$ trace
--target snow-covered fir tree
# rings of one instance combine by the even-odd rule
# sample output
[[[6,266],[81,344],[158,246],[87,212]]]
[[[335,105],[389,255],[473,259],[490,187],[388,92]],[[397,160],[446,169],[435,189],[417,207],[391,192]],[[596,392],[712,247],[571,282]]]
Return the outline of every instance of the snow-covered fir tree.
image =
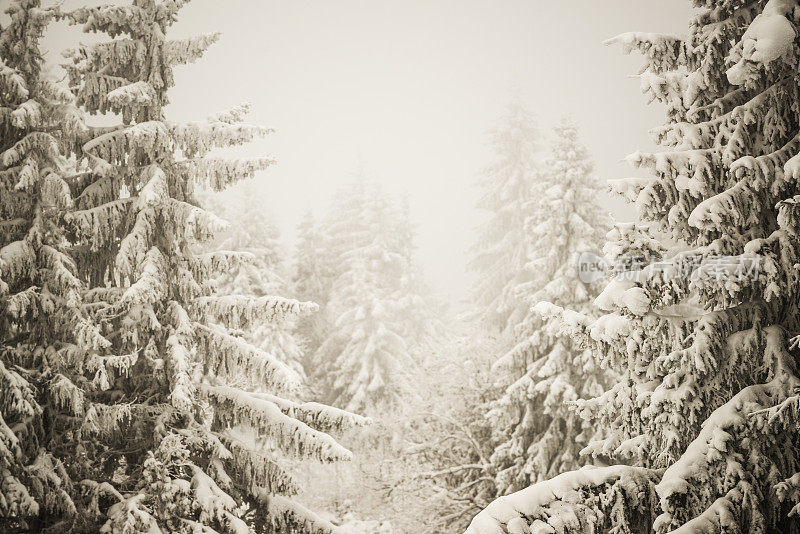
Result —
[[[330,322],[329,333],[315,355],[315,367],[321,379],[328,384],[324,391],[326,402],[352,410],[382,410],[393,406],[408,387],[408,371],[413,362],[408,345],[403,337],[406,308],[404,287],[409,270],[408,257],[405,253],[408,247],[403,238],[411,234],[399,230],[400,218],[386,195],[376,183],[360,179],[339,192],[327,226],[328,239],[327,252],[337,265],[325,312]]]
[[[534,116],[516,101],[509,105],[506,113],[491,132],[491,145],[495,153],[493,162],[485,169],[479,184],[483,193],[477,207],[489,213],[489,217],[481,229],[477,242],[471,250],[472,256],[470,267],[478,277],[472,291],[470,302],[476,306],[475,315],[486,324],[500,332],[513,333],[513,328],[525,317],[528,305],[516,295],[516,287],[524,281],[527,258],[527,241],[525,236],[524,225],[529,213],[532,188],[537,172],[537,152],[540,147],[540,135]]]
[[[94,371],[103,363],[99,355],[110,345],[86,311],[82,285],[68,246],[65,218],[74,201],[70,185],[80,180],[67,158],[75,135],[84,128],[70,92],[42,75],[42,56],[39,43],[44,31],[58,10],[42,6],[38,0],[19,0],[6,5],[7,24],[0,28],[0,531],[26,531],[65,530],[77,513],[81,473],[75,473],[73,433],[91,403],[83,397],[88,385],[81,368]]]
[[[231,189],[202,198],[202,205],[227,222],[229,227],[217,233],[208,250],[217,250],[244,252],[252,256],[249,261],[240,263],[227,270],[216,280],[218,292],[224,294],[263,297],[269,295],[285,295],[289,293],[288,270],[285,260],[286,254],[280,242],[280,232],[271,220],[265,207],[268,201],[265,188],[252,179],[235,185]],[[243,336],[255,346],[271,353],[283,362],[302,374],[302,348],[294,333],[295,325],[294,317],[278,322],[257,322]]]
[[[644,225],[619,228],[608,248],[610,255],[639,250],[643,254],[620,272],[595,301],[609,313],[596,319],[552,305],[539,305],[543,315],[559,317],[566,331],[590,344],[598,358],[619,372],[621,379],[603,396],[578,404],[583,414],[609,430],[608,436],[587,446],[586,454],[603,454],[631,464],[571,471],[497,501],[476,517],[469,532],[584,532],[588,522],[599,532],[796,532],[800,487],[798,437],[798,283],[800,203],[800,95],[797,81],[799,8],[794,0],[747,1],[710,0],[694,3],[702,10],[692,17],[687,38],[650,34],[625,34],[612,40],[644,54],[647,62],[640,76],[644,93],[667,106],[668,123],[653,132],[664,152],[632,154],[631,163],[650,172],[650,177],[616,181],[612,187],[634,202],[641,221],[664,233],[676,246],[659,248]]]
[[[393,532],[415,527],[424,512],[418,499],[399,500],[395,488],[407,464],[401,459],[411,414],[420,401],[419,364],[431,351],[422,351],[440,331],[439,304],[429,295],[414,257],[413,234],[407,201],[394,199],[360,172],[356,180],[338,192],[326,217],[319,223],[307,215],[299,227],[295,277],[298,295],[321,303],[324,308],[317,321],[300,321],[300,330],[321,346],[307,368],[312,378],[311,387],[322,400],[345,406],[349,402],[361,402],[365,412],[378,418],[370,428],[342,436],[342,440],[355,452],[355,461],[304,472],[317,491],[302,496],[309,505],[336,512],[333,522],[356,532]]]
[[[213,279],[252,257],[240,252],[202,252],[203,242],[224,225],[219,218],[197,206],[193,192],[196,186],[219,190],[270,165],[270,158],[225,159],[208,155],[214,148],[241,144],[270,132],[265,128],[244,123],[245,105],[190,124],[169,122],[163,113],[175,66],[195,61],[219,36],[215,34],[170,41],[165,35],[186,1],[136,0],[129,4],[81,8],[65,14],[70,22],[83,25],[84,31],[107,33],[112,40],[67,51],[69,80],[79,104],[90,114],[112,112],[122,117],[122,125],[87,129],[80,154],[91,170],[72,186],[76,208],[68,214],[74,229],[72,252],[89,287],[83,296],[109,344],[101,349],[63,355],[64,363],[80,370],[84,390],[63,386],[62,417],[71,417],[75,460],[88,465],[80,479],[84,518],[102,524],[102,533],[146,532],[332,532],[334,527],[284,496],[297,489],[282,460],[284,455],[328,461],[347,459],[352,455],[327,433],[365,422],[358,416],[321,405],[290,400],[299,380],[297,373],[269,351],[251,345],[236,334],[258,324],[314,311],[315,305],[278,296],[216,295]]]
[[[328,325],[325,312],[330,296],[330,288],[336,272],[336,267],[328,247],[327,235],[317,222],[312,212],[307,212],[297,228],[297,241],[292,275],[293,289],[299,299],[317,303],[322,312],[302,317],[298,320],[297,331],[303,342],[306,356],[310,356],[316,352],[328,334]],[[307,358],[303,358],[306,367],[310,368],[314,363]]]
[[[516,344],[492,366],[500,383],[507,384],[502,397],[493,404],[488,416],[496,433],[497,445],[491,457],[499,494],[506,494],[579,466],[582,462],[579,452],[595,434],[593,426],[582,419],[569,404],[579,399],[588,399],[601,394],[605,388],[604,375],[587,347],[579,347],[577,341],[558,335],[558,325],[542,319],[540,313],[530,310],[515,330]],[[591,174],[593,165],[585,148],[579,144],[577,130],[573,123],[565,121],[554,128],[554,138],[550,156],[545,161],[533,187],[530,215],[525,222],[527,249],[526,281],[517,286],[516,293],[530,308],[539,302],[546,301],[583,312],[589,312],[591,302],[599,292],[597,280],[581,279],[578,271],[581,255],[599,252],[608,223],[599,202],[601,195],[600,184]]]

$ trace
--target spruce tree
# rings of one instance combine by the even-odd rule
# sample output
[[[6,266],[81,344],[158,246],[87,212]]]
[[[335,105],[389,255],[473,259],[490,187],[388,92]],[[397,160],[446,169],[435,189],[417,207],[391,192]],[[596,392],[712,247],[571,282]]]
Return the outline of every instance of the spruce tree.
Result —
[[[259,323],[312,312],[316,305],[276,296],[216,295],[213,279],[249,259],[247,253],[201,252],[205,242],[223,225],[220,219],[197,206],[194,187],[221,189],[270,165],[270,158],[225,159],[208,155],[214,148],[241,144],[270,132],[265,128],[244,123],[245,105],[193,123],[170,123],[163,114],[175,66],[196,60],[219,37],[215,34],[170,41],[165,36],[185,1],[136,0],[130,4],[81,8],[66,14],[71,23],[82,24],[85,31],[107,33],[113,40],[69,50],[69,80],[79,104],[90,114],[113,112],[122,117],[122,125],[88,129],[81,153],[90,168],[75,189],[73,252],[89,289],[84,295],[110,343],[100,363],[89,369],[95,373],[85,414],[73,409],[78,456],[85,455],[96,469],[82,484],[87,514],[103,524],[102,532],[241,532],[250,529],[271,532],[332,532],[333,526],[283,496],[297,489],[283,462],[284,455],[328,461],[348,459],[351,455],[326,432],[361,424],[364,419],[332,408],[289,400],[299,381],[298,374],[273,355],[250,344],[236,334]]]
[[[84,375],[103,366],[102,354],[109,345],[88,312],[75,262],[70,254],[66,218],[73,203],[72,185],[80,178],[68,158],[74,137],[84,128],[71,94],[42,74],[42,55],[39,42],[48,24],[59,12],[54,7],[43,8],[38,0],[12,1],[5,11],[10,20],[0,31],[0,529],[7,531],[59,531],[67,529],[75,519],[79,506],[81,458],[74,458],[73,433],[91,405],[84,392],[91,385]]]
[[[340,192],[328,226],[329,238],[328,251],[338,264],[336,275],[331,284],[329,300],[325,311],[330,321],[329,334],[318,349],[315,359],[319,375],[328,385],[325,389],[326,401],[350,410],[382,410],[394,406],[408,386],[408,368],[413,364],[406,341],[401,337],[404,332],[401,301],[403,277],[408,273],[408,264],[396,211],[378,185],[361,179]]]
[[[605,388],[604,375],[587,348],[568,338],[558,335],[558,325],[542,319],[540,313],[530,310],[515,330],[516,345],[495,363],[494,370],[499,382],[507,385],[502,397],[493,403],[488,415],[499,441],[491,458],[499,494],[506,494],[579,466],[582,462],[579,452],[595,434],[595,430],[571,408],[570,403],[599,395]],[[581,279],[578,271],[581,254],[598,253],[608,224],[598,201],[601,193],[598,182],[591,174],[593,166],[585,148],[578,143],[576,126],[566,121],[555,127],[551,152],[536,180],[525,228],[528,247],[527,280],[516,287],[516,294],[531,307],[541,301],[548,301],[583,312],[589,312],[591,302],[599,291],[597,280]]]
[[[513,102],[492,132],[490,137],[495,159],[485,170],[479,184],[483,192],[477,207],[489,213],[489,218],[484,224],[476,244],[472,248],[470,267],[477,275],[477,282],[472,291],[470,300],[476,307],[476,317],[496,331],[513,335],[513,329],[525,316],[528,305],[516,296],[515,289],[524,279],[527,260],[527,241],[525,237],[524,224],[529,212],[533,182],[537,173],[536,158],[540,143],[540,136],[534,117],[519,102]]]
[[[798,178],[800,174],[800,101],[797,82],[799,10],[795,1],[773,0],[748,3],[710,0],[694,4],[703,9],[692,18],[687,38],[649,34],[626,34],[614,39],[628,50],[640,50],[648,60],[640,76],[644,93],[666,105],[668,121],[654,132],[664,152],[632,154],[631,163],[650,172],[649,178],[619,180],[613,187],[634,202],[642,225],[617,232],[609,252],[642,251],[608,285],[595,302],[609,313],[597,319],[552,305],[540,305],[543,315],[559,317],[565,330],[590,345],[599,359],[619,372],[620,380],[603,396],[579,404],[582,413],[610,431],[606,437],[587,446],[587,454],[603,454],[631,464],[571,471],[494,502],[474,520],[470,532],[543,531],[581,532],[590,521],[599,532],[795,532],[799,527],[796,514],[800,487],[798,447],[798,278]],[[664,233],[674,246],[656,247],[646,225]]]

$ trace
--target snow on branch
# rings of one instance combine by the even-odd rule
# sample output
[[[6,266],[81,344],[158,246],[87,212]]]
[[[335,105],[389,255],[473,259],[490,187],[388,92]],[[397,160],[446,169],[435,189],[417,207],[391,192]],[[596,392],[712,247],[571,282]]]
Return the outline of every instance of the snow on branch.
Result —
[[[85,106],[88,111],[93,112],[105,113],[109,111],[119,112],[123,112],[124,93],[117,93],[113,102],[109,97],[111,94],[124,87],[128,86],[130,82],[127,78],[94,72],[88,71],[83,74],[83,82],[77,89],[77,99]],[[76,67],[68,65],[67,70],[74,70]],[[152,103],[153,98],[149,99]]]
[[[292,495],[298,493],[300,489],[293,477],[282,468],[269,453],[251,450],[245,443],[224,432],[220,437],[232,454],[230,461],[238,478],[245,487],[253,496],[257,496],[259,492],[265,490],[271,493],[279,493]]]
[[[61,374],[57,374],[49,383],[52,393],[54,404],[63,410],[67,410],[67,412],[81,417],[85,412],[85,407],[86,403],[84,393],[82,389],[77,387],[70,379]]]
[[[164,46],[165,50],[166,61],[171,65],[191,63],[199,59],[210,46],[220,39],[222,34],[218,32],[195,36],[184,39],[167,41]]]
[[[7,95],[9,99],[19,100],[23,100],[28,98],[30,94],[23,76],[17,69],[9,67],[0,59],[0,85]]]
[[[41,194],[41,201],[43,205],[55,207],[61,210],[66,210],[72,207],[73,203],[69,186],[62,177],[61,175],[55,172],[47,172],[44,177],[43,181],[40,182]]]
[[[254,255],[249,252],[239,251],[219,250],[212,252],[197,254],[190,258],[191,268],[194,278],[200,280],[206,280],[223,273],[232,270],[245,263],[254,261]]]
[[[28,129],[36,127],[40,125],[42,120],[42,106],[34,100],[29,100],[17,106],[15,110],[10,113],[11,123],[17,128],[24,129]]]
[[[296,531],[311,534],[345,534],[343,529],[323,519],[313,512],[299,504],[279,495],[273,495],[263,491],[259,494],[259,499],[267,508],[268,517],[276,532],[291,532]]]
[[[266,393],[252,393],[251,396],[272,402],[286,415],[297,419],[316,429],[326,433],[337,431],[342,431],[371,424],[371,419],[344,410],[314,402],[299,403],[285,399]]]
[[[776,151],[758,156],[744,156],[734,161],[730,167],[730,175],[735,177],[739,182],[718,194],[704,200],[694,208],[688,219],[688,224],[702,230],[723,226],[738,226],[752,223],[753,214],[751,207],[757,195],[763,195],[769,184],[773,184],[768,194],[773,197],[778,197],[793,181],[789,179],[798,173],[798,162],[797,155],[800,150],[800,133],[791,138],[786,144]],[[784,177],[784,169],[788,170],[789,177]]]
[[[194,405],[195,383],[192,377],[195,364],[192,357],[192,338],[194,333],[193,326],[186,311],[178,301],[170,301],[168,307],[169,318],[171,325],[166,343],[167,347],[167,358],[171,392],[170,397],[171,405],[180,410],[190,411]]]
[[[39,301],[39,289],[35,286],[31,286],[23,290],[5,297],[4,302],[7,311],[12,318],[19,319],[29,316]],[[4,286],[4,282],[0,278],[0,294],[7,290]]]
[[[127,164],[129,154],[141,151],[148,155],[152,160],[157,161],[164,158],[172,153],[170,132],[163,122],[157,121],[148,121],[105,133],[94,138],[83,145],[83,150],[109,163],[123,165]]]
[[[222,122],[232,124],[242,122],[243,118],[251,111],[252,104],[248,102],[243,102],[225,111],[210,115],[207,119],[209,123]]]
[[[540,533],[582,533],[586,524],[602,525],[612,520],[616,526],[643,526],[650,518],[640,516],[637,510],[642,500],[653,500],[654,485],[658,478],[658,472],[640,467],[618,465],[606,467],[585,466],[575,471],[563,473],[547,481],[540,482],[518,492],[497,499],[474,517],[465,534],[522,534],[531,532]],[[631,531],[640,531],[635,527]]]
[[[739,59],[727,72],[727,79],[734,85],[742,85],[754,78],[758,77],[757,71],[758,65],[766,65],[787,54],[791,49],[796,37],[796,31],[792,21],[788,17],[792,17],[793,10],[798,6],[796,0],[769,0],[761,12],[751,22],[739,41],[734,47],[731,54],[733,60]]]
[[[73,259],[68,255],[49,245],[43,244],[40,249],[40,258],[44,267],[48,268],[51,272],[51,280],[52,288],[58,294],[71,300],[77,298],[79,292],[82,288],[82,283],[76,275],[76,267]]]
[[[141,502],[148,496],[143,493],[138,493],[111,506],[107,513],[108,520],[104,525],[101,532],[146,532],[149,534],[162,534],[163,532],[159,527],[157,521],[147,510],[146,503]]]
[[[635,50],[639,52],[649,60],[649,64],[655,68],[656,73],[673,69],[685,59],[685,48],[682,40],[678,35],[640,32],[626,32],[606,40],[602,43],[607,46],[617,44],[621,45],[625,54],[629,54]]]
[[[5,465],[13,465],[15,461],[21,454],[20,443],[19,439],[8,425],[0,412],[0,457]]]
[[[29,382],[21,375],[17,371],[7,368],[5,364],[0,360],[0,384],[3,395],[0,399],[0,411],[8,416],[10,415],[16,418],[23,418],[40,414],[42,409],[34,397],[34,391]]]
[[[300,378],[295,371],[269,353],[261,350],[239,338],[228,334],[226,330],[215,325],[207,326],[194,322],[194,328],[198,351],[206,368],[217,374],[230,374],[238,372],[245,372],[264,386],[286,391],[296,391],[300,385]]]
[[[230,158],[216,157],[206,157],[188,161],[182,163],[191,179],[199,186],[203,188],[209,188],[215,191],[221,191],[242,180],[253,177],[258,171],[266,169],[275,163],[275,159],[268,156],[261,157]]]
[[[789,516],[795,516],[800,515],[800,473],[796,473],[777,484],[775,488],[778,499],[783,502],[790,500],[796,503],[789,513]]]
[[[51,159],[57,159],[59,152],[58,142],[50,133],[39,131],[34,131],[29,133],[6,150],[0,154],[0,161],[4,166],[9,167],[21,162],[24,160],[25,156],[35,150],[45,156]]]
[[[169,198],[168,203],[176,209],[172,210],[173,223],[182,227],[186,230],[185,234],[186,238],[199,242],[211,239],[216,233],[226,229],[229,226],[227,222],[209,211],[189,203]]]
[[[227,528],[227,532],[238,533],[252,532],[245,522],[230,512],[238,507],[236,500],[219,488],[216,482],[198,467],[193,465],[192,470],[191,488],[194,495],[195,501],[201,510],[201,518],[212,518]],[[199,529],[209,529],[196,522],[193,532]]]
[[[0,295],[4,294],[8,291],[4,280],[10,281],[30,275],[33,271],[35,267],[35,254],[33,249],[27,241],[20,240],[9,243],[0,249]]]
[[[140,268],[140,274],[138,279],[125,290],[120,300],[120,306],[127,308],[142,304],[151,304],[155,302],[165,295],[167,291],[167,285],[162,274],[165,272],[165,259],[158,247],[151,247],[146,254]]]
[[[274,403],[255,397],[247,392],[227,386],[211,386],[204,384],[200,386],[201,394],[213,405],[215,421],[224,427],[233,427],[241,424],[253,426],[261,437],[274,441],[282,451],[300,458],[311,457],[323,462],[346,461],[352,459],[352,453],[338,443],[329,435],[311,428],[302,422],[283,414]]]
[[[17,170],[17,176],[18,180],[14,187],[15,190],[20,191],[28,191],[38,183],[40,169],[36,158],[26,156],[18,167],[10,169],[13,170]]]
[[[39,511],[39,503],[29,494],[28,489],[24,484],[7,469],[2,469],[0,472],[0,487],[2,487],[4,492],[4,497],[0,502],[0,517],[34,517],[38,515]],[[0,426],[7,428],[1,419],[0,420]],[[0,446],[2,446],[2,436],[0,436]]]
[[[652,182],[652,178],[646,177],[629,177],[631,178],[611,179],[607,181],[610,191],[622,197],[628,202],[635,202],[643,189]]]
[[[94,252],[103,248],[120,237],[119,230],[124,227],[124,223],[129,213],[131,206],[136,203],[137,197],[122,198],[88,209],[73,211],[66,214],[67,220],[71,222],[80,239],[87,241]]]
[[[108,64],[119,65],[128,65],[134,58],[138,47],[141,46],[140,42],[127,38],[122,38],[93,44],[88,46],[83,45],[65,50],[62,54],[67,57],[80,57],[91,63],[98,71]],[[93,71],[87,71],[86,73],[87,77]]]
[[[777,106],[787,114],[791,111],[784,106],[790,106],[793,99],[776,98],[787,93],[795,97],[798,91],[797,80],[799,75],[795,73],[784,77],[765,88],[755,95],[748,91],[735,92],[701,108],[697,111],[717,110],[720,114],[712,119],[699,122],[679,121],[668,123],[651,130],[651,135],[658,144],[684,149],[710,148],[717,140],[717,136],[721,131],[735,130],[738,125],[743,124],[752,125],[754,129],[760,129],[768,110]],[[693,114],[691,118],[696,119]]]
[[[621,338],[625,336],[625,329],[615,328],[614,336],[608,337],[604,327],[602,334],[598,331],[595,337],[595,329],[607,317],[611,317],[615,314],[607,314],[595,320],[591,316],[561,307],[548,302],[539,302],[533,307],[533,311],[540,314],[545,319],[557,319],[561,332],[570,336],[590,336],[599,341],[618,337]],[[624,318],[618,315],[619,319]]]
[[[169,198],[169,189],[166,176],[160,168],[154,165],[148,168],[149,179],[140,192],[133,207],[136,211],[136,220],[130,233],[123,238],[114,262],[123,275],[130,276],[134,273],[139,262],[143,261],[153,233],[156,216],[161,205]]]
[[[103,482],[99,483],[93,480],[85,479],[79,483],[84,491],[89,495],[90,501],[89,508],[94,514],[99,515],[99,500],[101,496],[106,496],[114,498],[120,502],[126,500],[123,496],[114,486],[107,482]]]
[[[206,296],[195,299],[192,306],[192,310],[196,315],[210,317],[230,328],[237,329],[244,329],[260,321],[272,322],[281,320],[291,316],[304,316],[318,311],[318,305],[312,302],[302,302],[292,299],[274,296],[255,297],[238,295],[227,295],[225,296]]]
[[[139,81],[122,86],[109,92],[107,95],[109,102],[120,109],[126,106],[138,105],[139,106],[149,104],[156,99],[156,93],[154,88],[146,81]]]
[[[757,507],[758,498],[751,480],[751,476],[737,460],[736,440],[747,434],[757,433],[763,424],[756,423],[755,428],[747,429],[754,424],[750,416],[769,412],[786,399],[791,399],[800,381],[790,370],[793,365],[789,356],[784,354],[781,348],[782,335],[775,329],[767,338],[766,352],[779,352],[775,356],[779,370],[778,374],[770,383],[752,385],[743,389],[704,420],[700,433],[689,445],[679,459],[667,469],[656,488],[658,494],[661,499],[663,512],[656,520],[655,527],[661,529],[668,526],[673,529],[688,518],[679,517],[674,502],[681,500],[683,495],[692,492],[702,505],[703,499],[708,499],[710,492],[705,491],[697,492],[695,488],[733,486],[725,495],[706,505],[703,512],[674,531],[683,534],[695,532],[716,532],[721,528],[739,524],[735,518],[743,507]],[[745,440],[749,444],[748,451],[752,461],[766,461],[768,458],[756,459],[766,453],[760,450],[758,437],[754,436]]]
[[[89,8],[83,7],[63,14],[74,24],[83,24],[83,31],[87,33],[92,32],[103,32],[115,37],[124,33],[134,36],[144,36],[152,32],[152,18],[146,9],[133,5],[116,6],[112,4]]]
[[[212,123],[200,121],[176,124],[172,123],[168,124],[170,134],[176,146],[189,158],[205,154],[215,148],[240,145],[251,141],[259,137],[263,137],[273,132],[272,129],[261,126],[240,123],[232,124],[221,122]]]

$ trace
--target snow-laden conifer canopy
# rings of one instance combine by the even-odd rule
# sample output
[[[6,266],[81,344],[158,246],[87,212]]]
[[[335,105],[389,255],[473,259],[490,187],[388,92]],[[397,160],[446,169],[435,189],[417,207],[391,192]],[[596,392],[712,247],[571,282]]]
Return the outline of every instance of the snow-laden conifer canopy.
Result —
[[[464,1],[456,9],[434,2],[225,3],[206,0],[7,0],[0,15],[0,532],[143,534],[387,534],[404,533],[527,534],[800,533],[800,184],[800,4],[795,0],[730,0],[582,2]]]

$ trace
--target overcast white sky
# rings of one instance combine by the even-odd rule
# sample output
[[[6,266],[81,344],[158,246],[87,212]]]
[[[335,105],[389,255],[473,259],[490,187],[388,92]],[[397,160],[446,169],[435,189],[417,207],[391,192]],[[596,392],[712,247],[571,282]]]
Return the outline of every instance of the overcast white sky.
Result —
[[[244,149],[247,154],[273,153],[279,164],[257,178],[270,193],[269,209],[290,245],[295,228],[305,210],[323,212],[335,190],[350,179],[360,159],[370,175],[392,191],[407,193],[416,227],[419,257],[434,288],[455,298],[464,297],[470,278],[463,267],[481,215],[473,209],[478,193],[473,184],[489,157],[485,134],[502,111],[510,93],[517,92],[547,127],[566,114],[579,124],[584,142],[595,157],[598,180],[627,176],[635,172],[618,160],[639,148],[651,148],[646,131],[664,121],[661,108],[645,107],[637,79],[630,79],[642,63],[638,56],[623,56],[619,48],[602,46],[603,40],[625,31],[684,33],[690,11],[690,1],[636,0],[402,0],[194,0],[184,10],[171,36],[221,31],[223,36],[198,63],[177,69],[168,115],[171,120],[197,120],[245,100],[254,104],[250,121],[274,127],[278,132]],[[54,53],[84,37],[76,30],[58,26],[52,30],[45,44]],[[609,203],[609,210],[621,213],[618,203]],[[67,0],[66,8],[84,2]]]

